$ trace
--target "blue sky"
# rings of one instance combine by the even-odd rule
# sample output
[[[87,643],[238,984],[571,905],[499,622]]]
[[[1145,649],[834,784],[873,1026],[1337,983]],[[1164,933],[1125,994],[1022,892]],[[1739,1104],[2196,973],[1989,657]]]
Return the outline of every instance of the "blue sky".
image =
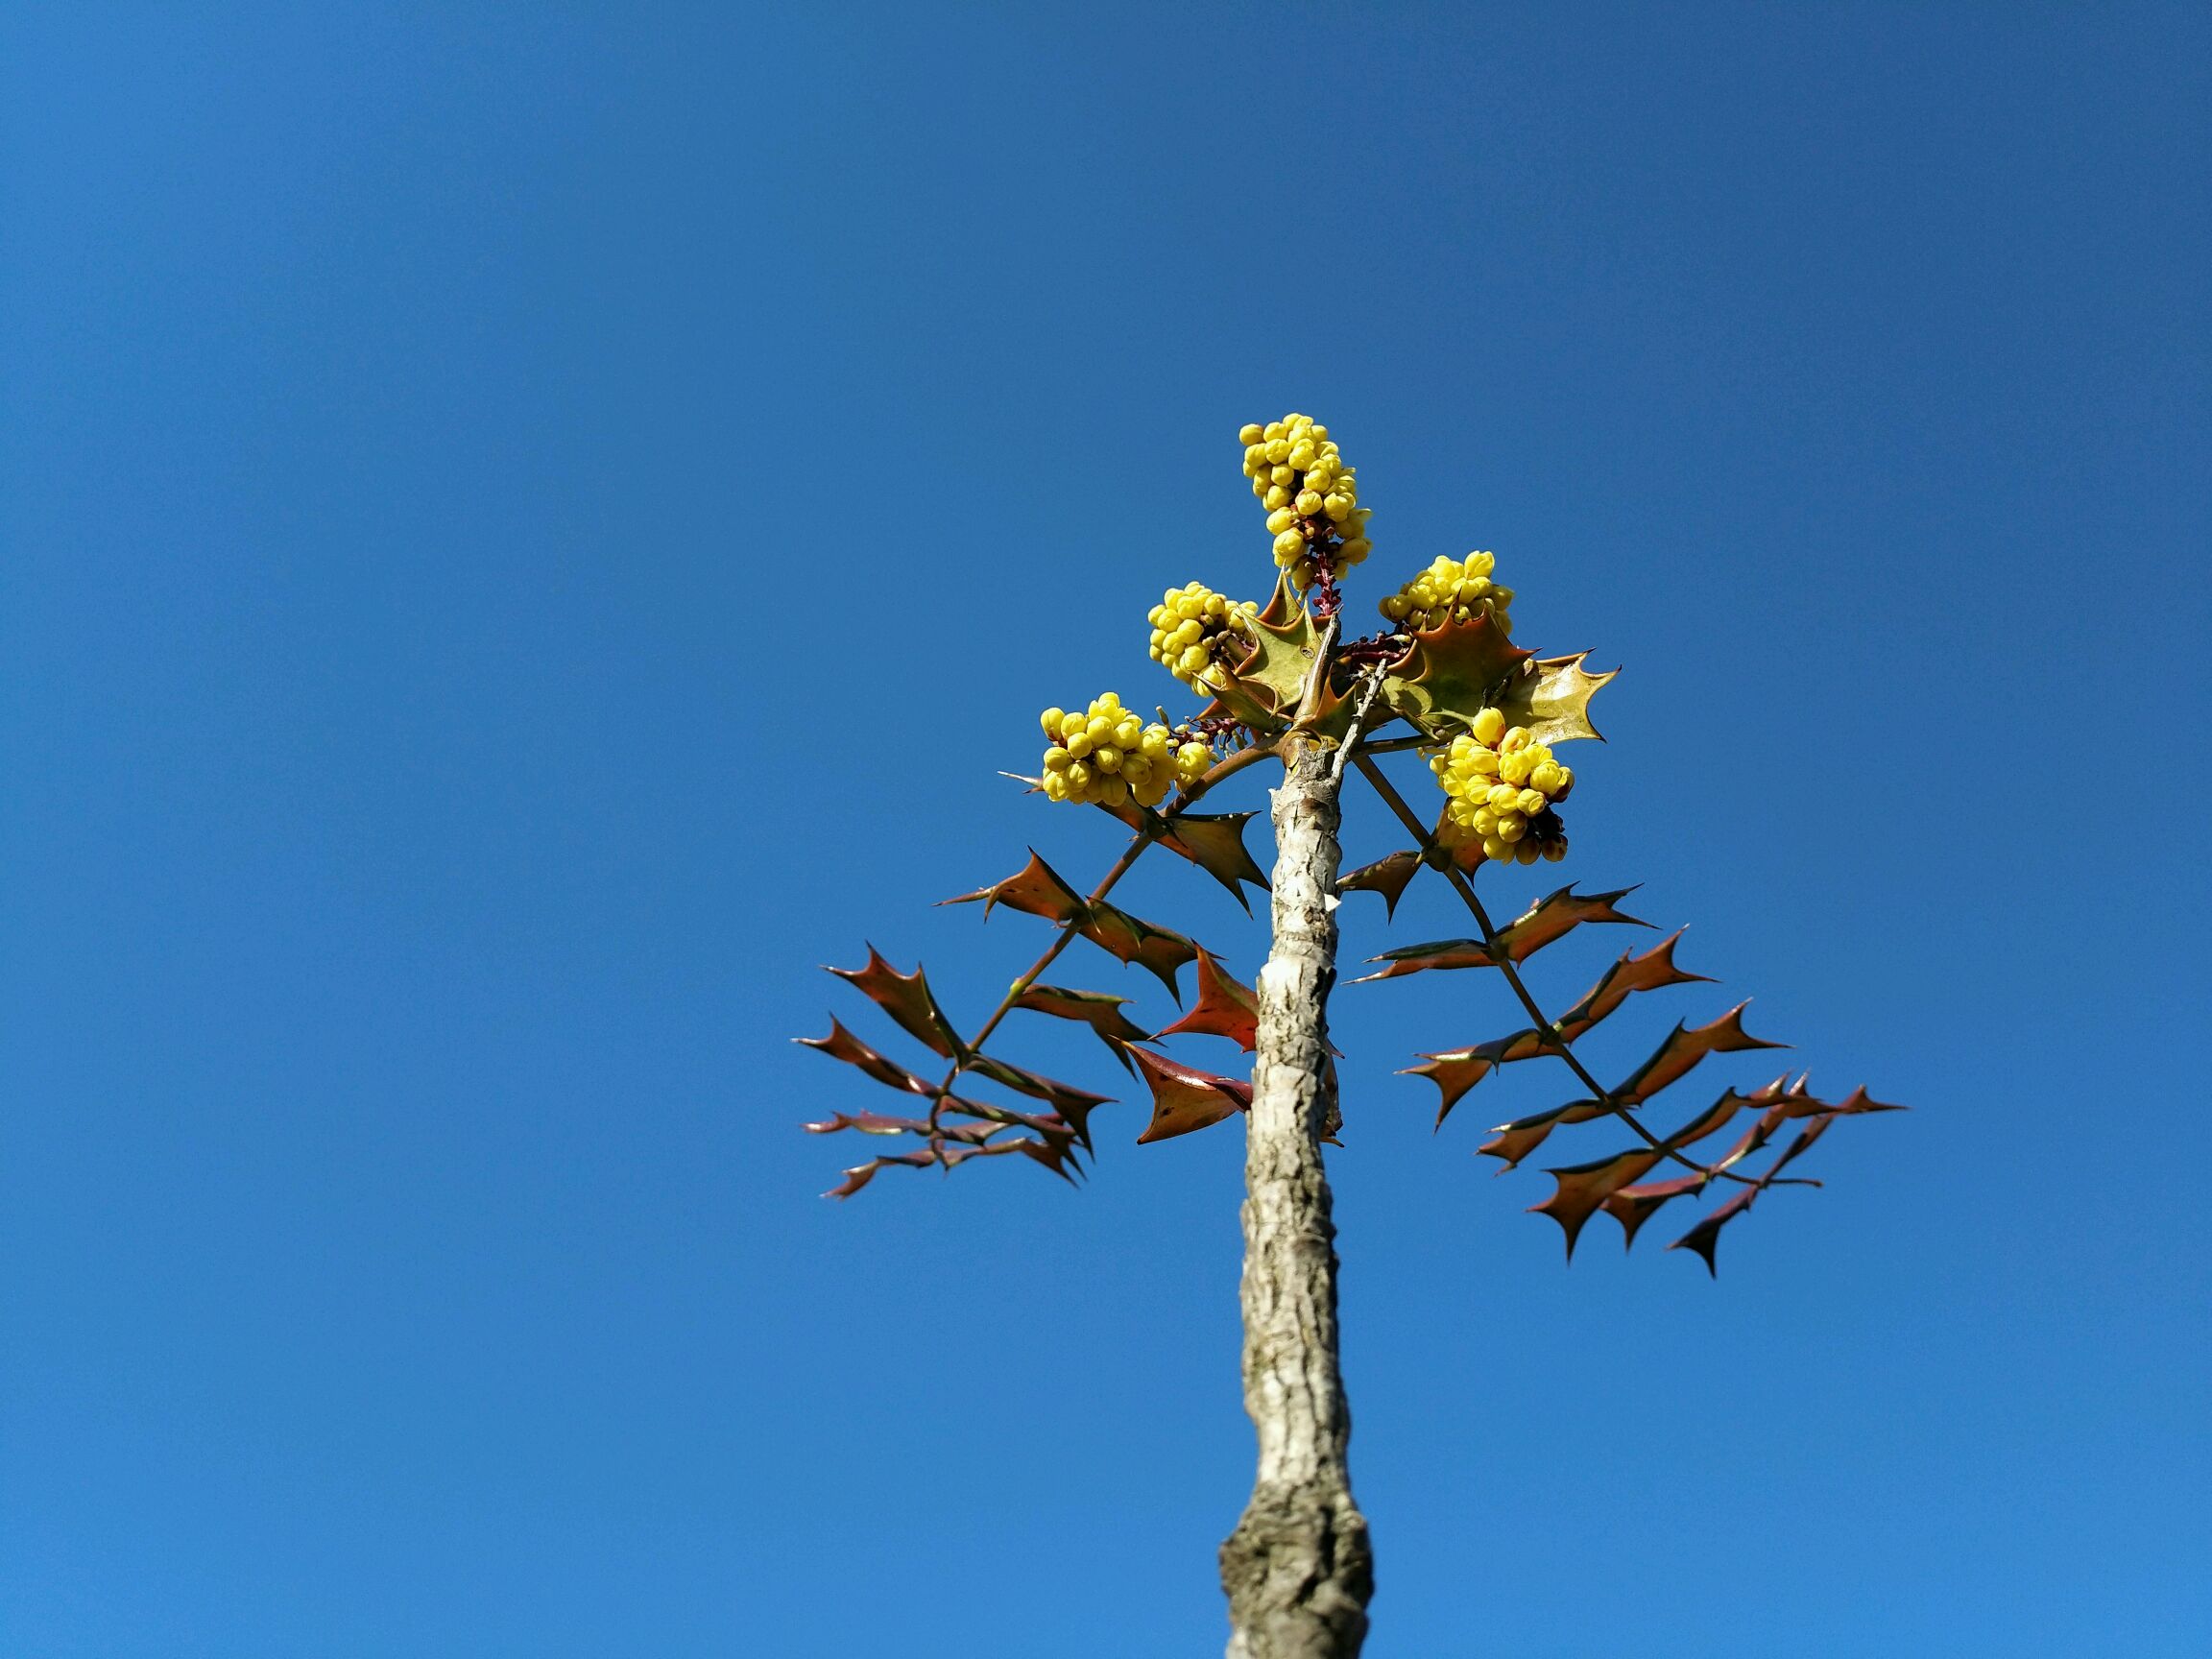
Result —
[[[928,902],[1013,871],[1029,844],[1079,879],[1113,856],[1111,825],[1019,794],[1040,707],[1097,693],[1184,705],[1142,655],[1142,611],[1170,581],[1262,592],[1268,563],[1233,435],[1290,407],[1329,421],[1378,516],[1359,611],[1433,554],[1496,549],[1525,643],[1626,664],[1580,752],[1570,875],[1635,897],[1721,985],[1668,993],[1594,1041],[1606,1070],[1742,995],[1824,1087],[1865,1081],[1917,1112],[1840,1125],[1811,1162],[1825,1190],[1772,1194],[1724,1240],[1721,1277],[1598,1225],[1567,1270],[1533,1171],[1492,1180],[1480,1127],[1566,1097],[1541,1067],[1482,1086],[1439,1135],[1407,1056],[1515,1024],[1498,986],[1442,974],[1338,995],[1348,1144],[1335,1156],[1356,1479],[1380,1555],[1372,1655],[2199,1654],[2212,1647],[2201,1045],[2205,984],[2208,27],[2189,7],[14,7],[0,66],[0,468],[5,1158],[0,1160],[0,1634],[21,1655],[1125,1655],[1213,1651],[1222,1627],[1212,1560],[1251,1476],[1236,1378],[1237,1130],[1137,1148],[1138,1106],[1106,1107],[1086,1190],[1008,1163],[820,1200],[849,1152],[798,1123],[886,1100],[788,1038],[872,1015],[816,964],[918,960],[970,1025],[1042,943],[1039,923]],[[1198,877],[1142,868],[1130,903],[1256,967],[1260,933]],[[1442,888],[1415,889],[1389,934],[1367,900],[1347,907],[1349,953],[1462,930]],[[1126,1094],[1104,1053],[1022,1016],[1014,1057]],[[1539,991],[1572,997],[1620,947],[1604,937],[1540,958]],[[1086,946],[1062,977],[1166,1004]],[[1355,858],[1399,845],[1371,809],[1346,831]]]

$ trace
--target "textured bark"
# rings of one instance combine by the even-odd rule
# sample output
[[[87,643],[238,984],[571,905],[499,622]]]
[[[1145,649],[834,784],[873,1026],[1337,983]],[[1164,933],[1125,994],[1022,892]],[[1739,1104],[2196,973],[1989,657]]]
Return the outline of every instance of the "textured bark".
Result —
[[[1320,1145],[1334,1078],[1328,1062],[1325,1003],[1334,976],[1338,805],[1330,749],[1301,744],[1291,753],[1285,785],[1271,798],[1278,851],[1272,892],[1273,943],[1258,980],[1259,1021],[1242,1219],[1246,1253],[1241,1286],[1244,1399],[1259,1438],[1258,1479],[1248,1506],[1221,1551],[1221,1573],[1232,1614],[1228,1659],[1345,1659],[1360,1651],[1373,1575],[1366,1525],[1351,1496],[1346,1456],[1351,1423],[1338,1369],[1334,1235]]]

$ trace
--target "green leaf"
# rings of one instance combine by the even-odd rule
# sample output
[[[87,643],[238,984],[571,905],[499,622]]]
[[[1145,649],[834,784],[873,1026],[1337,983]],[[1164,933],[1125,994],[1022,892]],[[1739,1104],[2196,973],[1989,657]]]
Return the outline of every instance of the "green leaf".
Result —
[[[1390,709],[1440,742],[1468,729],[1479,710],[1494,704],[1507,681],[1532,654],[1517,647],[1485,613],[1463,623],[1450,622],[1413,636],[1408,653],[1384,679],[1382,695]]]
[[[1551,746],[1573,739],[1602,739],[1588,716],[1588,704],[1593,695],[1619,675],[1619,669],[1593,676],[1582,668],[1586,654],[1527,661],[1518,665],[1500,689],[1496,706],[1510,726],[1525,726],[1535,739]]]

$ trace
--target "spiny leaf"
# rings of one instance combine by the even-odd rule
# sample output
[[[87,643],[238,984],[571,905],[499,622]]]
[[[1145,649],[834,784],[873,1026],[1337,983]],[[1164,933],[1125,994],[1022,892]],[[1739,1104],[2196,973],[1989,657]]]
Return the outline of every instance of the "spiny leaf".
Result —
[[[1572,656],[1521,662],[1500,691],[1496,705],[1510,726],[1525,726],[1535,739],[1551,746],[1569,740],[1601,737],[1588,718],[1587,707],[1591,697],[1618,675],[1619,669],[1593,677],[1582,668],[1588,652]]]
[[[1153,1093],[1154,1110],[1150,1123],[1137,1141],[1147,1143],[1196,1131],[1250,1108],[1251,1091],[1247,1082],[1197,1070],[1147,1050],[1132,1049],[1131,1054]]]
[[[1089,1143],[1088,1114],[1111,1099],[1011,1064],[997,1057],[978,1052],[968,1057],[967,1070],[1029,1096],[1047,1101],[1069,1123],[1087,1147]]]
[[[1740,1003],[1709,1024],[1691,1029],[1680,1022],[1649,1058],[1611,1094],[1614,1102],[1624,1105],[1645,1101],[1690,1071],[1709,1054],[1763,1048],[1785,1047],[1789,1045],[1754,1038],[1743,1030],[1742,1014],[1747,1003]]]
[[[1399,1073],[1424,1076],[1436,1083],[1442,1093],[1435,1123],[1439,1128],[1456,1102],[1497,1066],[1559,1051],[1545,1045],[1537,1031],[1527,1029],[1462,1050],[1420,1055],[1423,1063]]]
[[[1147,1041],[1147,1035],[1120,1011],[1131,999],[1108,994],[1032,983],[1016,998],[1014,1006],[1089,1024],[1126,1069],[1128,1063],[1123,1053],[1124,1044]]]
[[[1240,699],[1267,716],[1263,726],[1281,727],[1296,712],[1317,656],[1320,634],[1303,599],[1295,596],[1286,579],[1281,577],[1265,610],[1253,618],[1248,635],[1252,647],[1244,659],[1231,668],[1230,685],[1222,700]]]
[[[1423,863],[1422,854],[1416,850],[1406,850],[1361,867],[1338,878],[1339,891],[1377,891],[1384,897],[1387,918],[1394,918],[1395,906],[1407,886]]]
[[[1390,978],[1427,970],[1495,967],[1502,961],[1520,962],[1585,922],[1650,926],[1614,908],[1614,902],[1634,888],[1591,895],[1576,895],[1572,883],[1538,901],[1528,911],[1497,931],[1494,943],[1463,938],[1395,949],[1368,960],[1388,964],[1381,971],[1351,982],[1358,983]]]
[[[928,987],[920,965],[909,974],[901,974],[891,967],[870,944],[868,964],[861,970],[828,969],[832,974],[854,985],[878,1005],[903,1029],[945,1058],[955,1058],[960,1041]]]
[[[1575,1041],[1625,1002],[1630,995],[1684,983],[1714,982],[1710,977],[1678,970],[1671,957],[1681,934],[1680,929],[1642,955],[1627,951],[1604,971],[1598,982],[1558,1020],[1567,1041]]]
[[[1620,1006],[1632,993],[1707,978],[1679,971],[1671,960],[1680,931],[1642,955],[1626,952],[1606,970],[1595,986],[1558,1020],[1558,1028],[1567,1044],[1575,1042]],[[1462,1050],[1421,1054],[1424,1063],[1401,1073],[1425,1076],[1437,1084],[1442,1094],[1436,1122],[1439,1127],[1457,1100],[1498,1066],[1561,1052],[1530,1027]]]
[[[1241,885],[1246,882],[1265,891],[1267,880],[1243,841],[1243,827],[1257,814],[1251,811],[1220,814],[1174,813],[1161,814],[1131,801],[1118,806],[1101,805],[1106,811],[1134,830],[1149,830],[1159,844],[1201,868],[1222,884],[1250,912]]]
[[[1392,709],[1441,741],[1468,728],[1481,709],[1490,706],[1508,678],[1531,654],[1516,646],[1484,613],[1463,623],[1450,622],[1413,636],[1409,652],[1384,679],[1382,694]]]
[[[1645,1221],[1661,1207],[1675,1197],[1701,1190],[1709,1182],[1703,1174],[1691,1174],[1676,1178],[1621,1188],[1606,1198],[1603,1207],[1623,1228],[1624,1250],[1632,1246],[1633,1239]]]
[[[1196,1003],[1183,1018],[1157,1033],[1162,1039],[1172,1035],[1204,1034],[1229,1038],[1249,1053],[1256,1048],[1257,1008],[1255,993],[1220,969],[1219,962],[1201,947],[1196,957],[1199,993]]]
[[[1497,950],[1505,958],[1518,963],[1583,923],[1652,926],[1614,909],[1614,902],[1634,891],[1633,887],[1601,894],[1576,895],[1572,883],[1537,901],[1527,911],[1497,931]]]
[[[1749,1209],[1762,1189],[1756,1185],[1740,1189],[1735,1194],[1694,1225],[1687,1233],[1667,1246],[1671,1250],[1688,1248],[1703,1258],[1712,1276],[1717,1278],[1717,1243],[1721,1229],[1730,1221]]]
[[[941,905],[983,901],[986,918],[993,904],[1003,904],[1022,912],[1037,915],[1063,924],[1083,913],[1086,902],[1054,872],[1032,849],[1027,865],[1015,875],[991,885],[943,901]]]
[[[1536,1149],[1556,1126],[1589,1121],[1610,1115],[1606,1108],[1592,1100],[1571,1102],[1493,1128],[1492,1138],[1477,1148],[1478,1154],[1497,1157],[1504,1161],[1499,1174],[1514,1167]]]
[[[819,1039],[795,1039],[800,1043],[855,1067],[868,1076],[892,1088],[931,1097],[938,1092],[934,1087],[884,1056],[855,1037],[832,1016],[832,1029],[829,1036]]]
[[[1621,1152],[1604,1159],[1548,1170],[1557,1184],[1550,1198],[1530,1208],[1531,1212],[1549,1214],[1561,1225],[1566,1235],[1567,1257],[1571,1260],[1576,1238],[1584,1223],[1614,1193],[1644,1176],[1660,1159],[1661,1153],[1648,1147]]]
[[[880,1156],[843,1171],[845,1179],[839,1186],[825,1192],[823,1196],[840,1199],[849,1198],[869,1184],[879,1169],[887,1166],[928,1167],[943,1161],[935,1150],[926,1150],[912,1153]]]
[[[1121,961],[1142,966],[1161,979],[1180,1006],[1182,998],[1175,972],[1197,957],[1198,947],[1189,937],[1140,919],[1102,900],[1086,906],[1076,925],[1077,931]]]

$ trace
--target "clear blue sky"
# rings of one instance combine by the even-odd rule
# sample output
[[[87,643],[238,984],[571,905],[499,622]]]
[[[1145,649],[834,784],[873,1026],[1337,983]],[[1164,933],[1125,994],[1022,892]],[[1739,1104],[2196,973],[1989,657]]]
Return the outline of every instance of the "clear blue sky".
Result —
[[[1348,1145],[1336,1158],[1356,1478],[1380,1551],[1373,1655],[2197,1655],[2212,1649],[2204,1037],[2210,26],[2189,6],[676,7],[82,6],[11,7],[0,72],[0,638],[5,1142],[0,1153],[0,1648],[28,1656],[1168,1655],[1216,1650],[1214,1556],[1251,1475],[1236,1383],[1237,1130],[1138,1149],[1139,1107],[1110,1106],[1087,1190],[1009,1163],[820,1200],[852,1151],[797,1124],[888,1097],[786,1039],[873,1012],[816,970],[876,942],[974,1021],[1040,943],[1041,924],[927,903],[1014,870],[1030,843],[1080,878],[1111,856],[1110,826],[996,779],[1035,759],[1035,710],[1100,691],[1183,706],[1142,654],[1144,606],[1189,576],[1257,595],[1268,565],[1233,434],[1292,407],[1331,423],[1376,508],[1377,577],[1478,546],[1499,551],[1526,642],[1626,663],[1578,764],[1571,873],[1689,932],[1684,963],[1724,979],[1619,1018],[1606,1065],[1741,994],[1828,1087],[1865,1081],[1918,1112],[1839,1126],[1813,1161],[1827,1189],[1773,1195],[1724,1241],[1721,1278],[1597,1225],[1568,1270],[1535,1173],[1491,1179],[1480,1126],[1566,1097],[1542,1067],[1486,1085],[1438,1137],[1407,1055],[1511,1027],[1499,987],[1455,974],[1341,993]],[[1253,969],[1261,940],[1224,897],[1181,868],[1140,874],[1133,902]],[[1123,1094],[1104,1053],[1022,1016],[1012,1054]],[[1414,890],[1393,933],[1353,901],[1348,950],[1460,931],[1442,889]],[[1571,996],[1620,943],[1561,946],[1538,984]],[[1064,977],[1165,1002],[1087,947]],[[1372,812],[1347,832],[1356,858],[1398,844]]]

